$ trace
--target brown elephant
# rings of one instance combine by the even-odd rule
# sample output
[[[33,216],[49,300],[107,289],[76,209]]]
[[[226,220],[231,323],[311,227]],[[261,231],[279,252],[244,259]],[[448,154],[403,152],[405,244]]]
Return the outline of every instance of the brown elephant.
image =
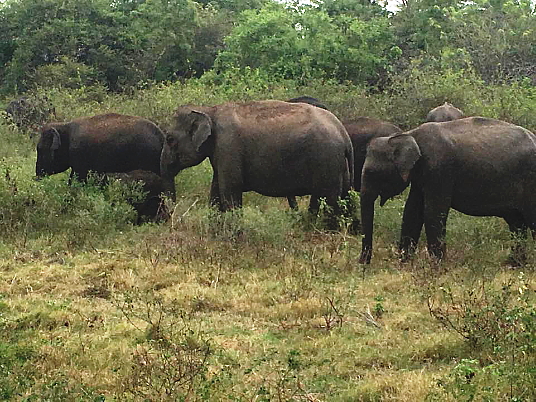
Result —
[[[399,194],[411,183],[411,188],[404,210],[399,248],[403,258],[411,257],[418,242],[423,224],[426,232],[429,253],[437,259],[441,259],[446,252],[445,240],[448,212],[451,207],[468,215],[502,217],[507,223],[511,232],[522,238],[527,236],[527,229],[536,231],[536,142],[536,136],[527,129],[503,121],[479,117],[471,117],[442,123],[426,123],[410,131],[372,140],[369,146],[362,174],[361,203],[361,214],[364,236],[360,263],[369,263],[371,258],[374,211],[374,202],[380,196],[382,205],[389,199]],[[514,247],[511,260],[519,263],[524,261],[525,255],[521,242]]]
[[[165,203],[165,196],[175,200],[175,189],[170,180],[165,180],[160,176],[153,172],[144,170],[135,170],[127,172],[106,174],[105,178],[108,183],[111,180],[119,180],[127,184],[134,183],[139,183],[141,187],[141,191],[144,193],[141,199],[133,200],[128,200],[138,214],[137,225],[146,221],[152,221],[157,222],[168,219],[170,215]]]
[[[37,147],[36,176],[41,177],[62,172],[71,168],[71,178],[75,175],[81,180],[85,180],[89,171],[100,173],[115,172],[125,172],[138,169],[145,170],[160,174],[160,156],[164,140],[164,134],[155,124],[148,120],[140,117],[112,113],[87,117],[83,117],[67,122],[46,124],[40,131],[40,137]]]
[[[351,119],[345,119],[341,120],[351,140],[354,152],[354,181],[353,186],[356,191],[360,191],[361,185],[361,174],[369,142],[374,138],[387,136],[402,131],[400,128],[393,124],[379,119],[364,116]],[[296,102],[307,103],[317,107],[327,109],[323,103],[315,98],[307,96],[293,98],[288,100],[288,102]],[[287,197],[290,206],[293,210],[298,208],[295,197]]]
[[[336,208],[338,198],[347,194],[353,180],[353,147],[344,126],[331,112],[303,103],[291,103],[273,100],[245,103],[228,103],[212,107],[184,106],[178,108],[173,117],[173,125],[168,134],[162,151],[161,162],[162,175],[169,179],[185,168],[196,165],[208,157],[214,171],[209,201],[223,211],[242,206],[242,192],[254,191],[264,195],[276,197],[311,195],[310,210],[314,212],[318,210],[320,197],[325,197],[328,204]]]
[[[426,122],[444,122],[459,119],[464,117],[464,113],[459,109],[447,102],[429,111],[426,118]]]

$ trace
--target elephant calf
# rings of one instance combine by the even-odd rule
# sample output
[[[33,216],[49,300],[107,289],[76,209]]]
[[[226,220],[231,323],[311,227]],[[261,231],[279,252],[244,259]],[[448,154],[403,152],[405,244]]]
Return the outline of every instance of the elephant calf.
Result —
[[[446,101],[444,104],[437,107],[428,112],[426,119],[426,122],[444,122],[459,119],[464,117],[464,113],[459,109]]]
[[[142,198],[136,201],[128,200],[137,212],[138,216],[137,223],[139,224],[147,220],[158,221],[167,220],[170,215],[164,201],[165,196],[175,200],[175,189],[169,180],[165,180],[161,177],[153,172],[142,170],[135,170],[130,172],[118,173],[112,173],[105,175],[108,182],[112,179],[119,180],[125,183],[140,183],[143,194]]]
[[[428,250],[434,258],[441,259],[446,252],[445,241],[447,217],[450,207],[469,215],[502,217],[507,223],[511,232],[517,235],[519,240],[526,236],[527,229],[536,231],[536,142],[536,136],[527,129],[502,121],[480,117],[472,117],[441,123],[427,123],[407,132],[372,140],[369,146],[362,173],[361,202],[361,216],[364,235],[360,263],[369,263],[371,258],[374,210],[374,202],[379,195],[382,205],[390,198],[399,194],[411,183],[411,188],[404,210],[399,248],[404,259],[412,255],[418,242],[423,224],[427,235]],[[510,261],[521,264],[526,257],[521,241],[514,247]]]
[[[76,175],[80,180],[85,180],[89,171],[100,173],[115,172],[125,172],[138,169],[145,170],[160,174],[160,157],[164,139],[164,135],[158,127],[150,121],[140,117],[112,113],[79,118],[70,122],[60,123],[49,123],[40,130],[40,138],[37,146],[36,177],[41,177],[65,171],[71,167],[71,178]]]

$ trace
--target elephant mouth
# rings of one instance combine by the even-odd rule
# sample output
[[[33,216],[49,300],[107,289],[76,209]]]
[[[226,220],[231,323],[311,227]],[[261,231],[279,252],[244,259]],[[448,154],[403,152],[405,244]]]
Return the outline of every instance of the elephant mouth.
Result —
[[[173,179],[180,171],[185,169],[181,167],[179,162],[174,162],[167,165],[168,166],[163,166],[162,171],[162,177],[170,179]]]

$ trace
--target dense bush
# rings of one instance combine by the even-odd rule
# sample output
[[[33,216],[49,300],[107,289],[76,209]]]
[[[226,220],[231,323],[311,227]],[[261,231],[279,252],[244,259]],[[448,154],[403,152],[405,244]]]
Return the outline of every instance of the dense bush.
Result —
[[[27,170],[27,165],[22,167],[3,162],[0,166],[2,173],[0,180],[0,227],[4,235],[1,240],[6,248],[10,244],[16,244],[20,247],[25,247],[29,242],[45,247],[68,249],[90,246],[94,247],[134,221],[135,213],[126,200],[139,198],[139,189],[132,186],[127,186],[117,181],[112,182],[103,188],[97,182],[67,184],[66,176],[46,178],[38,182],[34,180],[32,173]]]

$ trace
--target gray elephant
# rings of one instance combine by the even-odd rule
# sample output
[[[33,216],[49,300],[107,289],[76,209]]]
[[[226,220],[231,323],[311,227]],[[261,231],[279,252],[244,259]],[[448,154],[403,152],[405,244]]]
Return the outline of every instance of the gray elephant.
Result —
[[[169,179],[185,168],[195,166],[208,157],[214,171],[209,201],[223,211],[242,206],[242,192],[255,191],[264,195],[277,197],[311,195],[310,211],[317,212],[320,198],[325,196],[327,204],[337,208],[337,199],[347,194],[353,180],[353,151],[350,139],[344,127],[336,117],[328,111],[306,104],[270,100],[245,103],[230,103],[209,107],[185,106],[178,108],[173,117],[173,125],[166,138],[161,157],[161,170],[164,177]]]
[[[412,255],[418,242],[423,224],[426,232],[429,254],[440,260],[446,252],[445,241],[447,217],[450,207],[473,216],[497,216],[505,219],[511,232],[523,239],[528,228],[536,231],[536,136],[524,128],[502,121],[480,117],[471,117],[442,123],[427,123],[407,132],[371,140],[362,173],[361,214],[364,237],[362,241],[361,263],[369,263],[371,259],[374,211],[374,202],[379,195],[382,205],[390,198],[400,193],[411,183],[411,187],[404,211],[399,249],[404,260]],[[525,255],[522,242],[518,242],[512,251],[511,261],[523,262]]]
[[[459,119],[464,117],[464,113],[459,109],[447,102],[429,111],[426,118],[426,122],[444,122]]]
[[[37,148],[36,176],[41,177],[62,172],[71,168],[71,178],[75,175],[81,180],[85,180],[89,171],[101,173],[112,172],[125,172],[138,169],[145,170],[160,174],[160,156],[164,140],[164,134],[155,124],[143,118],[112,113],[76,119],[70,122],[60,123],[49,123],[40,130],[40,137]]]
[[[356,191],[360,191],[361,185],[361,174],[369,142],[374,138],[388,136],[403,130],[391,123],[374,118],[366,117],[355,117],[357,118],[341,120],[346,129],[351,140],[354,152],[354,173],[355,173],[353,186]],[[296,102],[307,103],[319,107],[326,108],[318,99],[307,96],[302,96],[293,99],[289,99],[288,102]],[[289,204],[292,209],[297,209],[297,203],[294,197],[287,197]]]
[[[388,122],[373,118],[367,117],[358,117],[354,119],[347,119],[342,121],[351,139],[354,151],[354,170],[355,174],[354,183],[354,187],[356,191],[360,191],[361,187],[361,173],[364,164],[368,146],[372,139],[380,137],[386,137],[402,131],[399,127]]]
[[[165,203],[165,196],[175,200],[175,189],[171,181],[165,180],[154,172],[143,170],[135,170],[122,173],[112,173],[106,174],[105,178],[108,183],[111,180],[119,180],[127,184],[134,183],[140,183],[142,192],[144,193],[142,199],[132,200],[127,200],[134,208],[138,214],[137,225],[146,221],[152,221],[157,222],[168,219],[170,215]]]

